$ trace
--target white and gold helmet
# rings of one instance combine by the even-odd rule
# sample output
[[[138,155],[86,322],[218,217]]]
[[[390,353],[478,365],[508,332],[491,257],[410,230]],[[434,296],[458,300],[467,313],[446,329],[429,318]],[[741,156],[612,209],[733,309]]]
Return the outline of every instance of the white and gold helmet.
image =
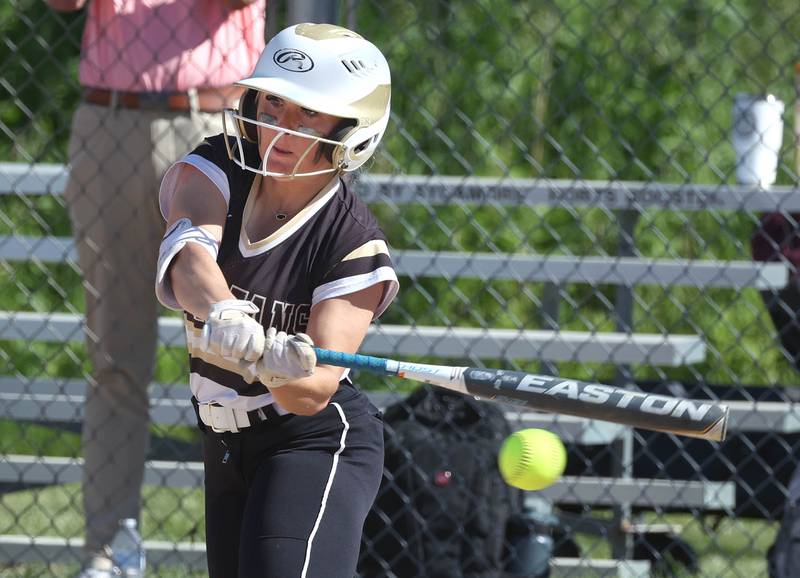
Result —
[[[227,109],[223,117],[229,157],[240,167],[266,176],[306,176],[335,171],[348,172],[357,169],[373,155],[386,129],[390,113],[391,77],[386,59],[377,47],[354,32],[336,25],[304,23],[286,28],[271,39],[259,59],[251,76],[235,83],[247,89],[241,99],[238,110]],[[323,136],[276,126],[256,119],[256,99],[258,92],[264,92],[284,99],[304,108],[346,119],[333,134]],[[266,169],[269,155],[277,140],[288,134],[310,139],[309,147],[290,173],[274,173]],[[243,140],[257,142],[257,126],[263,126],[279,132],[265,151],[260,166],[250,166],[245,159]],[[302,160],[319,142],[332,162],[332,168],[314,172],[297,173]]]

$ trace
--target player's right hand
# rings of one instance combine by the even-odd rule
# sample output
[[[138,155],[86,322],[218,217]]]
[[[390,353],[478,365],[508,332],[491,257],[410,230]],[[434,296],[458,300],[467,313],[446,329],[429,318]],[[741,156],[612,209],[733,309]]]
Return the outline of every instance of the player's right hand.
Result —
[[[313,340],[308,335],[301,333],[290,335],[282,331],[277,331],[273,326],[266,331],[266,342],[263,354],[256,365],[256,371],[260,382],[271,388],[279,387],[292,380],[312,376],[316,366],[316,357]]]
[[[265,335],[263,327],[250,314],[258,313],[259,309],[254,303],[244,300],[230,299],[217,302],[211,306],[204,325],[200,345],[200,350],[236,361],[242,360],[252,362],[259,360],[263,353],[265,345]]]

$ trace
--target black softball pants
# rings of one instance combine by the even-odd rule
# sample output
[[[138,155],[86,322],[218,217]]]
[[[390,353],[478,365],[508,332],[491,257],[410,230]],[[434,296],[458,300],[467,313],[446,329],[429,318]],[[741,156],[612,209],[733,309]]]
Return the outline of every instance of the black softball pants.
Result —
[[[236,433],[215,433],[206,427],[203,436],[204,457],[207,552],[210,578],[351,578],[355,575],[363,524],[380,486],[383,464],[383,426],[378,411],[359,393],[355,399],[332,403],[316,416],[294,416],[260,424]]]

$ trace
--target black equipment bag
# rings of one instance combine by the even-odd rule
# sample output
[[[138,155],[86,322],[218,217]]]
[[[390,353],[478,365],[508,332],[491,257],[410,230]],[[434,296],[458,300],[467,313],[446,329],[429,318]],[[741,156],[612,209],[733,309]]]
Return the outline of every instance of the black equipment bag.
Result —
[[[774,542],[767,552],[769,578],[795,578],[800,570],[800,466],[794,473],[788,487],[788,495],[784,509],[783,518]]]
[[[422,386],[403,401],[388,407],[385,413],[386,456],[383,481],[375,504],[366,521],[359,568],[361,578],[500,578],[503,574],[503,554],[506,525],[513,513],[521,511],[521,493],[505,484],[500,476],[496,463],[500,444],[512,432],[500,406],[429,386]]]

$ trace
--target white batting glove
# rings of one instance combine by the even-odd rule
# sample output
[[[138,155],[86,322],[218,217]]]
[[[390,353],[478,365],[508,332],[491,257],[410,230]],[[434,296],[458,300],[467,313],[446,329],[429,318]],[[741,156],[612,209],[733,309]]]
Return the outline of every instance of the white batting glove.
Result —
[[[265,336],[263,328],[250,314],[258,313],[258,307],[250,301],[230,299],[219,301],[211,306],[203,329],[200,349],[206,352],[231,359],[255,362],[261,357],[265,346]]]
[[[316,366],[316,357],[313,340],[307,335],[303,333],[289,335],[282,331],[278,332],[273,326],[267,330],[263,354],[256,364],[256,370],[259,381],[270,388],[279,387],[292,380],[311,376]]]

